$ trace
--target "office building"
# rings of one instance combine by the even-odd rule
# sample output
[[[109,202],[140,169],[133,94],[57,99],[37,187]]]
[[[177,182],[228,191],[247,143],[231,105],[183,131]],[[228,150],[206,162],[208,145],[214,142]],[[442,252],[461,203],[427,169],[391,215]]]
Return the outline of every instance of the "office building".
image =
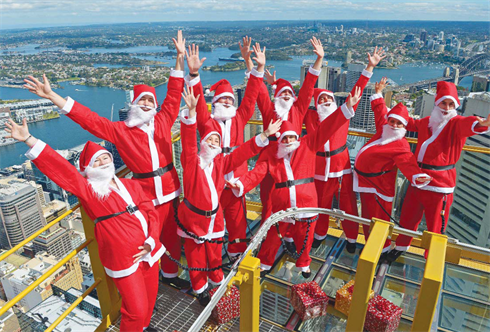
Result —
[[[471,89],[472,92],[486,92],[490,91],[490,75],[486,76],[480,75],[477,75],[473,76],[473,81]]]
[[[350,128],[359,129],[368,132],[375,132],[375,127],[374,114],[371,109],[370,97],[375,93],[374,83],[369,83],[364,90],[355,115],[350,122]]]
[[[349,64],[347,71],[346,86],[346,92],[350,92],[351,90],[355,85],[362,73],[366,66],[363,64]]]

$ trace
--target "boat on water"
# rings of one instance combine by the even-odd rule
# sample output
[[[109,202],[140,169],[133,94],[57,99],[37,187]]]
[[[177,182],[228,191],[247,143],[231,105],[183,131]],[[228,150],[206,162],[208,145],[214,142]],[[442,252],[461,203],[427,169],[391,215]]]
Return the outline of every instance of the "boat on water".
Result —
[[[219,58],[219,61],[230,62],[242,62],[245,60],[241,57],[237,58]]]

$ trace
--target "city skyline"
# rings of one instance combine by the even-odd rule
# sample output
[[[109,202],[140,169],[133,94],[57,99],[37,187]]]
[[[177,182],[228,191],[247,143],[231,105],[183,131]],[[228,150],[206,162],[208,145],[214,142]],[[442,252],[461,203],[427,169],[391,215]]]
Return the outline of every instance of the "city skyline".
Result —
[[[227,2],[218,0],[188,1],[150,0],[140,1],[138,8],[131,2],[123,0],[74,2],[65,0],[57,1],[44,1],[32,0],[28,1],[4,0],[0,5],[0,29],[5,29],[102,24],[166,22],[245,21],[266,20],[334,20],[382,20],[405,21],[409,12],[413,21],[479,21],[488,22],[490,15],[490,3],[484,0],[474,0],[463,4],[456,0],[428,2],[419,0],[402,2],[354,0],[350,1],[338,0],[330,0],[316,1],[306,0],[299,3],[302,10],[298,11],[298,2],[289,0],[264,2],[256,0]]]

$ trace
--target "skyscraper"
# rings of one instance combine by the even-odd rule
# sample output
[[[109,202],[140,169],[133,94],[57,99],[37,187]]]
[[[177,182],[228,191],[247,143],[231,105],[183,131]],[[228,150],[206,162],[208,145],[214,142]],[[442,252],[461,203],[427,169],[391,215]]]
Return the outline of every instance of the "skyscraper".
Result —
[[[486,76],[480,75],[477,75],[473,76],[473,81],[471,91],[474,92],[479,92],[490,91],[490,75]]]
[[[422,30],[420,34],[420,40],[425,43],[427,40],[427,32],[426,30]]]
[[[360,77],[362,73],[362,72],[365,68],[365,64],[349,64],[347,74],[346,90],[344,91],[351,91],[351,90],[354,86]]]
[[[375,127],[374,114],[371,109],[370,97],[375,93],[374,83],[369,83],[364,90],[355,115],[350,122],[350,128],[360,129],[369,132],[375,132]]]

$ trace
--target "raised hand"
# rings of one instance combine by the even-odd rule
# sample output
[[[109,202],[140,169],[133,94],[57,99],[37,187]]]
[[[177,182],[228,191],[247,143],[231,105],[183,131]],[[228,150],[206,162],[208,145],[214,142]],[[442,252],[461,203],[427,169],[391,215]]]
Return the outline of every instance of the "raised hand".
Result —
[[[265,71],[265,75],[266,81],[269,85],[273,85],[276,80],[276,71],[275,71],[271,74],[269,70],[267,68]]]
[[[178,30],[177,39],[173,38],[172,39],[173,42],[177,52],[177,55],[184,55],[186,50],[185,49],[185,40],[182,35],[182,30]]]
[[[387,77],[383,77],[380,82],[376,82],[375,85],[375,93],[377,94],[381,94],[384,89],[385,89],[388,84],[387,81]]]
[[[194,44],[192,44],[192,48],[190,44],[188,47],[188,50],[185,51],[187,62],[189,70],[189,73],[193,75],[198,74],[198,72],[200,68],[206,59],[205,57],[201,59],[199,59],[199,46]]]
[[[253,51],[251,50],[250,49],[252,38],[247,36],[246,36],[244,37],[243,38],[243,45],[239,42],[238,42],[242,58],[246,61],[249,59]]]
[[[485,119],[486,118],[477,117],[478,122],[480,123],[477,123],[481,126],[487,127],[490,126],[490,115],[487,115],[489,116]]]
[[[182,94],[184,101],[189,110],[189,118],[193,118],[195,116],[196,112],[196,108],[200,95],[196,96],[194,96],[193,89],[193,87],[186,86]]]
[[[349,95],[346,101],[346,104],[348,108],[351,108],[359,102],[361,98],[361,89],[360,87],[356,87],[354,94],[352,96],[350,92]]]
[[[262,51],[259,43],[256,43],[253,47],[254,52],[256,56],[252,59],[255,60],[257,63],[257,69],[259,72],[263,72],[265,67],[266,59],[265,50],[266,52],[266,48],[265,45]]]
[[[151,252],[151,248],[150,245],[145,243],[143,246],[139,246],[138,249],[141,250],[138,254],[133,255],[134,260],[133,263],[137,263],[139,261],[147,254]]]
[[[377,66],[382,59],[386,58],[387,54],[386,56],[385,52],[382,47],[379,48],[376,46],[373,54],[371,55],[369,52],[367,53],[369,62],[368,67],[369,67],[373,68]]]
[[[271,120],[268,127],[265,131],[264,133],[265,133],[267,137],[274,135],[280,130],[283,120],[281,119],[279,119],[274,122]]]
[[[49,81],[46,76],[47,75],[43,74],[43,79],[44,83],[40,82],[39,80],[32,76],[28,76],[29,79],[25,79],[23,80],[27,83],[23,86],[28,89],[31,93],[38,95],[39,97],[49,99],[53,92],[50,85]]]
[[[311,44],[313,47],[313,51],[317,56],[318,58],[323,59],[324,57],[324,51],[323,46],[320,40],[313,36],[310,40]]]
[[[10,135],[5,137],[6,138],[12,138],[18,141],[23,142],[30,136],[28,128],[26,119],[24,117],[23,121],[23,125],[19,125],[16,123],[11,119],[10,119],[6,122],[5,123],[6,126],[5,131],[9,133],[10,133]]]

